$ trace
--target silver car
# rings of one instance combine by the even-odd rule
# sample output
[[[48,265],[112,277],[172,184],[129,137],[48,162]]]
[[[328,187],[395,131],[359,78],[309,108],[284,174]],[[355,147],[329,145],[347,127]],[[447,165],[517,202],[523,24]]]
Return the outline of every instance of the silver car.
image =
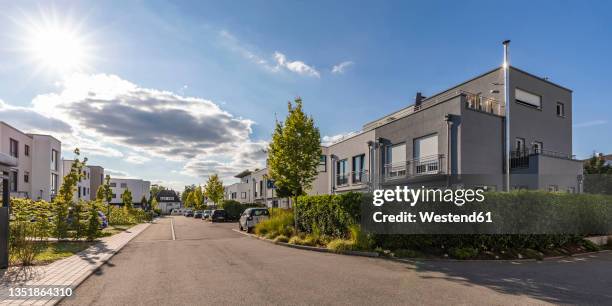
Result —
[[[239,226],[240,230],[245,230],[250,233],[252,230],[258,223],[269,219],[269,212],[267,208],[247,208],[240,217],[239,222]]]

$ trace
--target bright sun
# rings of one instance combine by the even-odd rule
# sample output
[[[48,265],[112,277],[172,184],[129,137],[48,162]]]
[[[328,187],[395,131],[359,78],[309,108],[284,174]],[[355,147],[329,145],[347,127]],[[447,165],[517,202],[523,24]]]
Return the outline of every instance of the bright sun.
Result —
[[[61,72],[76,71],[80,70],[84,64],[84,59],[85,55],[82,43],[77,34],[65,29],[54,27],[51,28],[41,29],[34,33],[29,44],[29,48],[36,61],[48,68]]]
[[[61,22],[56,14],[51,14],[51,17],[43,15],[38,20],[31,18],[25,19],[29,22],[22,24],[27,32],[23,37],[25,48],[31,61],[34,62],[38,70],[44,70],[55,73],[64,74],[69,74],[83,71],[90,64],[91,54],[91,46],[86,40],[86,36],[79,31],[82,24],[78,24],[73,23],[68,19]]]

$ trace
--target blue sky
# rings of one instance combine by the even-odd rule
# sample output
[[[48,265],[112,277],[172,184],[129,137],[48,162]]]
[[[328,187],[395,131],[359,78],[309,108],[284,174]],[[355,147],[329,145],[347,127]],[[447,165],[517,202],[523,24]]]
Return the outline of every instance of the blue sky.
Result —
[[[173,3],[163,1],[33,2],[1,2],[0,21],[0,119],[27,130],[47,131],[63,139],[66,148],[80,146],[92,164],[99,164],[119,175],[143,178],[175,187],[202,182],[209,173],[218,172],[227,177],[237,169],[262,165],[262,150],[272,131],[275,113],[280,119],[285,115],[287,101],[299,95],[303,98],[307,112],[313,115],[323,135],[332,136],[358,130],[362,124],[410,104],[417,90],[430,95],[499,65],[502,58],[501,40],[512,39],[511,64],[574,90],[574,154],[585,158],[594,151],[612,152],[612,102],[606,93],[612,84],[612,77],[606,72],[612,70],[612,5],[606,2],[550,1],[439,1],[201,1]],[[79,65],[68,71],[49,66],[45,61],[46,50],[32,50],[32,36],[48,27],[55,27],[71,33],[80,50]]]

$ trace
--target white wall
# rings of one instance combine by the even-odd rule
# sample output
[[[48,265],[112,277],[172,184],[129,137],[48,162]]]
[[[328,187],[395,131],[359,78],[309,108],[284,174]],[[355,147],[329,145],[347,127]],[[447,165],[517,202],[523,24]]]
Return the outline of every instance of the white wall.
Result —
[[[148,202],[150,198],[150,182],[139,179],[127,179],[111,178],[110,183],[112,192],[115,196],[111,201],[112,204],[121,204],[122,202],[121,196],[127,187],[132,194],[132,202],[135,204],[140,204],[143,194]]]

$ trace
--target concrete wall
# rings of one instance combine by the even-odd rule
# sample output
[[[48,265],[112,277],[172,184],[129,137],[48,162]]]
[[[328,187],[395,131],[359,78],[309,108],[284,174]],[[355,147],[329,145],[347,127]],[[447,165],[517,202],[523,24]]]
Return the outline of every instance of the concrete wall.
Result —
[[[33,139],[32,173],[36,174],[32,176],[32,198],[36,199],[41,198],[44,200],[48,201],[52,198],[51,181],[51,174],[57,175],[58,179],[58,190],[62,183],[63,175],[61,157],[62,154],[60,141],[48,135],[32,135]],[[57,170],[51,168],[51,154],[52,150],[57,151]]]
[[[370,171],[370,154],[368,144],[369,141],[373,142],[375,139],[375,130],[370,130],[351,137],[326,147],[327,163],[325,172],[320,172],[318,176],[323,176],[318,183],[319,190],[313,190],[319,194],[327,194],[331,192],[338,193],[352,191],[367,190],[368,186],[367,184]],[[364,154],[364,170],[368,173],[361,182],[353,182],[351,174],[353,170],[353,157]],[[345,185],[337,185],[336,178],[338,174],[336,163],[341,160],[347,160],[347,167],[348,183]],[[326,184],[322,189],[321,184]],[[335,155],[335,159],[331,158]]]
[[[90,199],[95,200],[97,192],[97,191],[101,185],[103,185],[105,178],[104,172],[104,168],[99,166],[86,166],[89,168],[90,174],[90,181],[91,195]]]

